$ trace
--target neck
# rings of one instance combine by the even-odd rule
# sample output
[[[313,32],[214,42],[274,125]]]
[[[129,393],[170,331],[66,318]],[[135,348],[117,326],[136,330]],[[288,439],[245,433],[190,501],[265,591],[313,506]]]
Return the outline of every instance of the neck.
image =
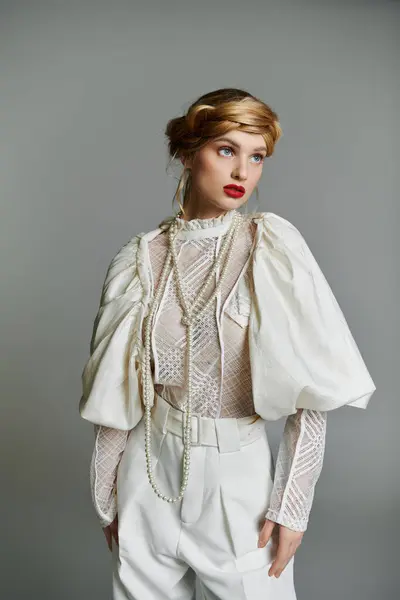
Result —
[[[202,203],[197,204],[191,201],[185,208],[185,214],[181,213],[181,218],[186,221],[189,221],[193,219],[209,219],[218,217],[225,214],[232,209],[222,209],[215,206],[211,206],[207,207]]]

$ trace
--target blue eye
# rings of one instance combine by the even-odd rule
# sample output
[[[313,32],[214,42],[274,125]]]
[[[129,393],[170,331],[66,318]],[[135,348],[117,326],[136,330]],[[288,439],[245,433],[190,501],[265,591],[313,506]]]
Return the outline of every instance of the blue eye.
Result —
[[[264,159],[264,156],[260,154],[256,154],[252,156],[258,156],[260,160],[256,161],[256,164],[262,164]],[[233,152],[232,148],[228,147],[220,147],[219,150],[219,152],[223,151],[227,151],[231,153]],[[227,154],[223,154],[223,156],[230,156]]]
[[[220,150],[228,150],[230,153],[232,150],[232,149],[228,147],[221,147]]]

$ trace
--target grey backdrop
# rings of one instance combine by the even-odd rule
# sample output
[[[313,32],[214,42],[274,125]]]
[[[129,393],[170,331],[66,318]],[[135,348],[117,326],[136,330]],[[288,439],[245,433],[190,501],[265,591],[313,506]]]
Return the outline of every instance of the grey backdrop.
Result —
[[[260,186],[260,209],[274,211],[292,221],[302,231],[335,292],[378,389],[366,411],[345,406],[329,415],[325,464],[317,487],[309,526],[296,556],[295,574],[299,600],[392,599],[400,582],[397,574],[399,493],[398,466],[399,271],[398,206],[399,175],[398,62],[399,3],[393,2],[287,2],[247,1],[91,2],[10,2],[0,2],[1,233],[1,406],[2,518],[0,598],[54,600],[109,599],[111,558],[91,505],[88,477],[93,441],[92,426],[79,418],[80,374],[88,356],[91,331],[107,266],[118,249],[136,233],[153,229],[170,211],[176,180],[166,172],[167,156],[163,132],[168,119],[179,114],[200,94],[225,86],[242,87],[264,99],[279,113],[284,135],[266,166]],[[271,426],[271,443],[275,453],[283,425],[283,420]]]

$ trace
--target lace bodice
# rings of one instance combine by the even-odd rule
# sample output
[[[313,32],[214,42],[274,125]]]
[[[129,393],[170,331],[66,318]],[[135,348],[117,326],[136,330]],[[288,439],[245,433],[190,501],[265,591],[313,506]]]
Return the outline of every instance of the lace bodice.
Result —
[[[193,372],[193,413],[212,418],[241,417],[254,414],[248,342],[248,330],[252,296],[251,253],[254,243],[254,225],[251,218],[244,218],[224,282],[216,300],[196,326],[194,333]],[[275,467],[274,486],[266,517],[298,531],[306,530],[316,484],[322,466],[326,426],[326,412],[298,408],[296,414],[287,417]],[[187,393],[184,377],[184,367],[186,340],[185,329],[180,320],[182,314],[171,273],[161,301],[156,311],[152,339],[152,368],[154,385],[157,392],[175,408],[182,409]],[[203,285],[214,259],[221,247],[226,230],[222,232],[218,229],[232,218],[232,212],[220,217],[187,221],[179,219],[180,231],[175,242],[178,256],[178,264],[189,304],[193,301]],[[128,432],[103,426],[95,426],[95,442],[90,471],[92,497],[97,514],[103,527],[114,519],[116,512],[115,486],[117,469],[126,441]],[[152,286],[157,289],[167,250],[167,233],[163,231],[149,242]]]
[[[194,328],[192,412],[201,416],[214,418],[233,417],[237,418],[255,414],[252,398],[250,367],[247,336],[251,297],[250,252],[253,242],[254,231],[250,221],[246,220],[237,239],[231,259],[217,301],[212,304]],[[171,405],[182,410],[187,394],[185,375],[186,335],[184,326],[181,322],[182,312],[171,272],[160,306],[156,314],[152,344],[155,390]],[[223,241],[224,235],[176,240],[178,263],[183,285],[189,305],[193,303],[204,283]],[[152,274],[156,290],[168,247],[167,234],[162,233],[150,242],[149,246]],[[185,222],[193,228],[193,221]],[[194,231],[185,227],[182,231]]]

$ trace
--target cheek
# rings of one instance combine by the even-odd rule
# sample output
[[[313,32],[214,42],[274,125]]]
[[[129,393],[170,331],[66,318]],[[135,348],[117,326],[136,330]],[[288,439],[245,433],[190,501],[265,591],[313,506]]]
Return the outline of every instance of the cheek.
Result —
[[[226,179],[226,173],[225,175],[226,168],[224,169],[222,164],[220,163],[217,165],[215,161],[210,159],[204,158],[198,162],[196,170],[193,175],[197,180],[199,182],[207,182],[208,185],[214,181],[218,183],[221,181]]]
[[[260,166],[260,168],[254,171],[252,175],[251,182],[252,186],[255,188],[257,185],[261,177],[262,173],[262,169]]]

